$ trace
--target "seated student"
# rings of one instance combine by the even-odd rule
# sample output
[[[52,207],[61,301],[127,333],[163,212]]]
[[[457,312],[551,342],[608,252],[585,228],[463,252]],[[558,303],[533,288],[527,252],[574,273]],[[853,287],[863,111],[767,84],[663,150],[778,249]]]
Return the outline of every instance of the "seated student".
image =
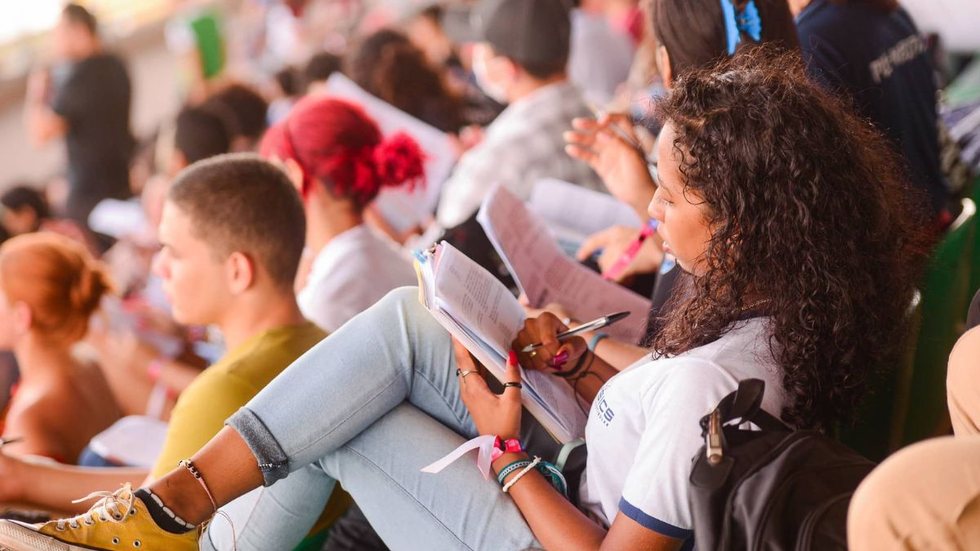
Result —
[[[284,122],[268,132],[261,145],[263,155],[283,163],[300,191],[307,219],[307,255],[313,259],[310,271],[299,288],[298,301],[305,316],[326,330],[333,331],[397,287],[414,284],[417,280],[410,262],[392,242],[374,232],[364,221],[364,211],[382,188],[415,184],[423,177],[422,153],[415,142],[402,133],[384,138],[377,125],[356,105],[340,100],[319,96],[307,98],[298,104]]]
[[[333,73],[341,70],[342,60],[338,55],[323,51],[312,55],[302,70],[302,77],[301,86],[306,95],[320,93],[326,82]]]
[[[443,77],[427,60],[424,53],[399,31],[383,29],[368,36],[350,53],[345,61],[345,72],[364,90],[409,114],[445,132],[457,133],[464,124],[461,113],[462,102],[449,90]]]
[[[727,12],[717,0],[652,0],[649,5],[650,25],[657,46],[655,60],[667,91],[688,71],[708,66],[734,54],[765,44],[791,51],[798,49],[796,30],[788,6],[781,0],[754,0],[758,12],[759,34],[750,34],[748,27],[739,28],[734,12]],[[609,115],[598,119],[582,118],[572,121],[576,129],[565,134],[568,154],[589,163],[597,172],[613,195],[633,208],[643,220],[647,218],[647,207],[657,189],[654,175],[642,154],[610,127],[617,124],[634,142],[638,142],[631,125],[623,116]],[[583,261],[598,253],[598,267],[607,271],[636,238],[638,230],[614,227],[589,237],[576,256]],[[664,257],[662,240],[655,234],[652,239],[646,239],[634,260],[621,273],[618,281],[637,275],[657,272]],[[595,339],[597,334],[589,333],[585,337],[600,347],[602,355],[619,367],[625,367],[646,353],[644,348],[610,338]],[[666,304],[663,296],[657,296],[683,280],[675,263],[674,268],[658,274],[654,290],[654,308],[651,312],[649,330],[659,324],[660,308]],[[656,150],[646,155],[655,159]],[[733,40],[735,44],[733,51],[728,46]]]
[[[796,32],[788,6],[781,0],[755,0],[753,4],[758,12],[758,34],[748,32],[748,27],[739,28],[734,12],[723,10],[726,4],[736,9],[730,0],[690,0],[652,0],[649,9],[652,30],[658,46],[655,60],[664,85],[669,90],[676,80],[691,70],[705,67],[722,59],[764,43],[795,51],[798,47]],[[632,127],[624,117],[608,115],[597,120],[591,117],[574,120],[575,131],[565,133],[568,154],[590,164],[614,196],[631,206],[642,218],[646,218],[646,209],[656,189],[656,184],[642,155],[612,130],[611,125],[618,125],[636,142]],[[655,159],[655,150],[647,156]]]
[[[948,406],[955,436],[932,439],[905,448],[888,458],[865,479],[855,494],[848,511],[848,546],[855,551],[865,551],[887,549],[973,549],[980,540],[980,472],[976,458],[980,456],[980,328],[973,327],[958,340],[949,358],[947,381]],[[980,299],[978,292],[974,302]]]
[[[587,116],[589,111],[580,93],[569,81],[566,70],[569,55],[570,25],[568,8],[562,0],[483,0],[474,7],[478,14],[466,14],[469,25],[447,25],[446,31],[460,42],[476,42],[473,53],[473,69],[479,83],[490,96],[509,105],[486,129],[482,141],[464,154],[443,187],[436,220],[442,228],[449,229],[464,223],[474,215],[485,196],[496,182],[500,182],[523,199],[527,199],[535,182],[544,177],[554,177],[593,189],[603,189],[595,173],[586,165],[564,155],[562,133],[570,128],[573,118]],[[482,21],[481,25],[472,27],[473,21]]]
[[[949,195],[942,170],[940,156],[936,78],[925,37],[920,34],[909,14],[894,0],[790,0],[789,5],[796,18],[804,59],[812,76],[836,93],[847,94],[859,114],[871,120],[891,141],[906,161],[911,182],[923,197],[916,197],[921,207],[931,212],[939,229],[952,221],[948,208]]]
[[[299,478],[304,484],[269,486],[248,520],[234,523],[241,537],[261,532],[267,542],[281,542],[313,521],[301,504],[328,493],[338,478],[386,542],[410,549],[552,549],[583,548],[676,549],[690,541],[692,522],[687,496],[690,459],[703,444],[697,421],[744,378],[757,377],[768,382],[763,407],[796,426],[828,429],[852,413],[873,364],[895,345],[924,255],[915,245],[915,220],[905,211],[894,157],[880,139],[838,101],[811,84],[797,58],[745,53],[712,69],[688,72],[658,105],[665,129],[659,144],[661,185],[649,209],[682,267],[692,274],[693,285],[657,335],[651,355],[619,374],[579,338],[556,342],[555,335],[566,327],[553,315],[529,319],[515,341],[515,350],[537,341],[545,347],[519,358],[525,368],[564,374],[592,409],[586,429],[586,474],[566,469],[571,501],[534,468],[503,473],[508,493],[464,461],[434,476],[419,470],[477,434],[520,440],[526,452],[506,452],[492,463],[497,474],[532,455],[551,457],[558,447],[532,417],[522,416],[519,386],[511,384],[501,395],[491,393],[470,357],[420,304],[414,287],[395,291],[304,355],[228,421],[229,426],[184,464],[140,491],[120,490],[83,516],[36,526],[0,522],[0,544],[19,551],[29,542],[60,541],[92,549],[112,549],[113,537],[127,546],[137,539],[149,547],[184,549],[197,545],[195,526],[210,517],[217,507],[256,487]],[[512,353],[505,380],[515,384],[521,377]],[[125,515],[122,522],[101,521],[112,510]],[[836,153],[843,146],[853,153],[843,159]]]
[[[187,107],[179,112],[171,130],[162,134],[170,154],[160,161],[164,166],[164,173],[152,179],[143,192],[141,199],[149,235],[123,237],[104,255],[115,280],[121,283],[131,317],[157,333],[181,341],[187,341],[185,331],[171,320],[166,297],[160,288],[160,277],[150,270],[152,258],[160,250],[156,234],[166,196],[172,180],[190,164],[229,152],[232,141],[231,132],[223,116],[206,106]],[[117,326],[112,333],[93,339],[107,378],[117,400],[126,415],[143,414],[165,418],[178,395],[200,370],[161,353],[159,341],[153,345],[138,337],[135,326],[128,332]]]
[[[9,449],[11,454],[44,456],[66,463],[74,463],[90,438],[106,428],[119,418],[120,412],[98,365],[83,360],[76,355],[75,347],[86,335],[90,318],[111,286],[103,270],[81,245],[59,235],[47,233],[32,233],[9,239],[0,249],[0,348],[14,351],[20,371],[20,380],[13,393],[2,429],[3,438],[20,437],[24,440]]]
[[[82,469],[23,462],[0,453],[0,502],[24,502],[48,509],[70,511],[85,507],[71,501],[98,489],[128,483],[137,484],[165,473],[181,458],[197,450],[219,431],[224,421],[294,360],[325,336],[321,330],[303,318],[291,289],[303,244],[305,227],[303,209],[292,185],[279,169],[253,155],[230,155],[199,162],[182,173],[169,192],[159,235],[164,247],[154,269],[161,275],[177,321],[190,324],[215,324],[223,336],[228,350],[222,359],[203,372],[181,396],[173,412],[162,451],[153,469],[127,468]]]
[[[222,113],[224,118],[228,121],[232,131],[232,144],[231,151],[240,152],[253,150],[267,128],[267,120],[268,102],[254,89],[244,84],[238,83],[231,83],[218,90],[201,105],[215,113]]]
[[[68,219],[58,219],[53,217],[48,201],[43,191],[27,185],[17,185],[10,188],[0,196],[0,205],[2,205],[2,217],[0,217],[0,229],[9,237],[39,231],[46,231],[61,234],[83,245],[90,251],[96,251],[94,243],[87,237],[84,230],[74,222]]]

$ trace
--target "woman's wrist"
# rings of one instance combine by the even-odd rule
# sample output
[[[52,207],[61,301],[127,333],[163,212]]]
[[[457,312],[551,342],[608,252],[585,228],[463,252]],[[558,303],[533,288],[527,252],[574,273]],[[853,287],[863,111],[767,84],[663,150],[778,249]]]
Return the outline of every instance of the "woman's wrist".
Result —
[[[529,459],[529,455],[525,452],[506,452],[491,463],[495,474],[499,475],[502,470],[509,465],[515,462]]]

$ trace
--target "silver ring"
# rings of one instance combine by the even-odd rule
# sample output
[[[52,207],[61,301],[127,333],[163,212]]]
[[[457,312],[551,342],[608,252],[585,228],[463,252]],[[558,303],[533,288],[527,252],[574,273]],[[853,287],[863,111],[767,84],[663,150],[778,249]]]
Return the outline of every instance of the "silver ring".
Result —
[[[458,368],[457,370],[457,374],[463,378],[463,379],[470,374],[474,373],[477,371],[471,370],[460,371]]]

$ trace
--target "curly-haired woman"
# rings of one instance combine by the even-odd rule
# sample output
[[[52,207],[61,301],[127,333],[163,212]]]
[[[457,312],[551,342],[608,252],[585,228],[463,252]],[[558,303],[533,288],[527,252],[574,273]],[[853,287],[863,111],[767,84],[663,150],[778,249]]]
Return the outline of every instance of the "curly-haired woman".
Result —
[[[591,409],[586,431],[587,455],[584,471],[565,470],[569,498],[559,490],[562,482],[530,455],[551,458],[557,447],[520,407],[520,389],[511,384],[502,394],[491,393],[470,358],[418,303],[413,288],[396,291],[337,331],[289,368],[229,421],[229,426],[190,460],[151,486],[138,491],[120,490],[85,516],[35,527],[0,523],[0,544],[19,550],[46,536],[100,550],[112,548],[111,539],[173,549],[195,548],[198,536],[192,529],[244,491],[289,476],[307,477],[306,492],[270,490],[241,535],[263,534],[265,548],[285,548],[314,520],[305,511],[340,479],[389,546],[407,549],[675,549],[691,544],[692,521],[686,492],[691,458],[700,446],[698,420],[742,379],[755,376],[768,382],[763,407],[799,427],[826,427],[850,414],[872,365],[898,341],[921,253],[913,246],[913,222],[904,207],[895,162],[880,138],[835,100],[808,82],[796,58],[765,57],[760,50],[684,76],[659,106],[665,126],[660,152],[661,184],[649,208],[667,245],[694,282],[675,302],[649,356],[620,373],[588,350],[583,339],[555,340],[564,326],[551,314],[529,320],[514,343],[516,350],[531,342],[545,343],[539,352],[521,357],[524,367],[564,375]],[[495,435],[508,444],[493,464],[507,492],[462,461],[434,476],[418,470],[475,435]],[[508,367],[508,383],[521,377],[513,354]]]

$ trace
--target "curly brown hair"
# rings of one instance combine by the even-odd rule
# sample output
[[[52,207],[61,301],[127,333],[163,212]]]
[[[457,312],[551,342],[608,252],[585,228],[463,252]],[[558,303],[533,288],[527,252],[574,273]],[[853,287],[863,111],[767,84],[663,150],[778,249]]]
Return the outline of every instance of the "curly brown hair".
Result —
[[[800,428],[830,429],[849,418],[865,393],[870,373],[890,357],[890,352],[902,341],[907,313],[924,260],[928,235],[894,153],[870,124],[856,117],[846,105],[808,80],[800,56],[763,47],[748,50],[713,66],[686,72],[669,95],[658,102],[659,115],[677,131],[673,147],[679,156],[685,191],[691,190],[704,199],[713,233],[705,255],[706,273],[692,277],[673,300],[652,343],[655,352],[672,356],[716,339],[736,325],[751,301],[767,299],[760,309],[770,320],[769,348],[781,369],[787,400],[782,419]]]

